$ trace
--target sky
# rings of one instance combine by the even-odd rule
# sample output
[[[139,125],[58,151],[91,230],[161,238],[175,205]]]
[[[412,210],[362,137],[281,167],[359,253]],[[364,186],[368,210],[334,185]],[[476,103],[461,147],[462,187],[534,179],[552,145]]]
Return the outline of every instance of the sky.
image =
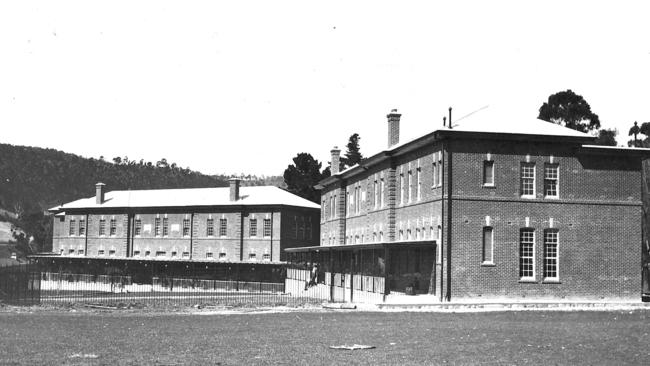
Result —
[[[449,106],[458,118],[488,105],[526,119],[535,118],[542,103],[552,94],[569,88],[586,99],[604,127],[619,129],[618,144],[626,144],[632,122],[650,122],[650,3],[622,1],[611,2],[551,1],[248,1],[4,1],[0,3],[0,143],[53,148],[88,157],[123,157],[154,162],[162,158],[207,174],[234,174],[281,175],[297,153],[307,152],[327,166],[333,145],[344,149],[350,135],[358,132],[362,154],[369,156],[387,147],[387,114],[395,107],[401,114],[401,142],[439,128]]]

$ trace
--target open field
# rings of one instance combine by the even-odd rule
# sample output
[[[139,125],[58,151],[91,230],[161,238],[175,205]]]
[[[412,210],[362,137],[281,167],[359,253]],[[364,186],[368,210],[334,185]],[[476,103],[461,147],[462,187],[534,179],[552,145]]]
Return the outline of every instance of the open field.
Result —
[[[424,364],[645,364],[650,358],[650,310],[635,311],[587,312],[560,312],[442,313],[298,312],[262,314],[160,314],[107,312],[70,312],[0,313],[0,364],[32,365],[37,364],[73,365],[190,364],[202,365],[287,364],[313,365],[330,364],[380,364],[401,365]],[[328,349],[329,345],[356,344],[374,345],[376,349],[351,351]]]

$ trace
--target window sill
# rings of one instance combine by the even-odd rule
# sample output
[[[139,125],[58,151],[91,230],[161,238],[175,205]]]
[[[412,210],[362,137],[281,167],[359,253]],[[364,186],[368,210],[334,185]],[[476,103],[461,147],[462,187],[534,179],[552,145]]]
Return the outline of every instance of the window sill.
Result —
[[[542,282],[542,283],[547,284],[561,284],[561,281],[558,279],[544,279]]]
[[[536,196],[534,195],[521,195],[520,198],[525,199],[536,199]]]
[[[481,267],[496,267],[496,264],[493,262],[482,262],[481,265]]]
[[[544,199],[558,200],[559,198],[559,196],[544,196]]]
[[[517,282],[522,283],[532,283],[530,284],[536,283],[534,284],[539,283],[533,278],[529,279],[521,279]]]
[[[486,188],[495,189],[496,187],[496,185],[494,184],[484,184],[483,183],[482,188]]]

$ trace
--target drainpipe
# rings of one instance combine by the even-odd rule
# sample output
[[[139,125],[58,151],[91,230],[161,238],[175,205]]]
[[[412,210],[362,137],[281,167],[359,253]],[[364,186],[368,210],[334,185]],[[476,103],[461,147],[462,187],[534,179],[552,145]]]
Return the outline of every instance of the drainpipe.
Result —
[[[189,259],[192,260],[193,260],[193,243],[194,223],[194,213],[190,213],[190,237],[189,254],[190,252]]]
[[[271,225],[270,244],[270,259],[272,263],[273,261],[273,236],[274,214],[273,216],[274,212],[272,210],[271,212],[270,225]],[[262,226],[262,232],[264,229],[263,224]]]
[[[88,256],[88,224],[89,214],[86,214],[85,217],[84,239],[84,256]]]
[[[447,251],[446,255],[447,259],[447,273],[446,280],[447,284],[446,293],[446,297],[447,301],[451,301],[451,258],[452,236],[452,175],[453,170],[452,165],[452,159],[451,142],[450,139],[447,143],[447,156],[448,158],[446,175],[448,181],[447,188],[447,200],[448,204],[447,217]],[[451,118],[450,120],[450,127],[451,125]]]
[[[243,245],[244,247],[244,217],[245,213],[244,210],[244,206],[241,206],[240,209],[240,262],[243,262],[244,250]]]

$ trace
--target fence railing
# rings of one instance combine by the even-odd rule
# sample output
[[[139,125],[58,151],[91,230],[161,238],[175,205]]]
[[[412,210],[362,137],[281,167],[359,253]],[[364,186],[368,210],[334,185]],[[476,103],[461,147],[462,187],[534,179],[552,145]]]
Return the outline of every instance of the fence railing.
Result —
[[[278,283],[273,282],[214,279],[206,279],[204,273],[200,276],[155,276],[144,279],[123,273],[115,275],[80,273],[60,273],[44,271],[37,265],[0,267],[0,300],[10,304],[22,305],[27,304],[61,305],[74,304],[84,304],[102,306],[179,306],[205,305],[228,306],[294,306],[310,303],[320,303],[322,299],[309,293],[287,293],[285,281]]]

